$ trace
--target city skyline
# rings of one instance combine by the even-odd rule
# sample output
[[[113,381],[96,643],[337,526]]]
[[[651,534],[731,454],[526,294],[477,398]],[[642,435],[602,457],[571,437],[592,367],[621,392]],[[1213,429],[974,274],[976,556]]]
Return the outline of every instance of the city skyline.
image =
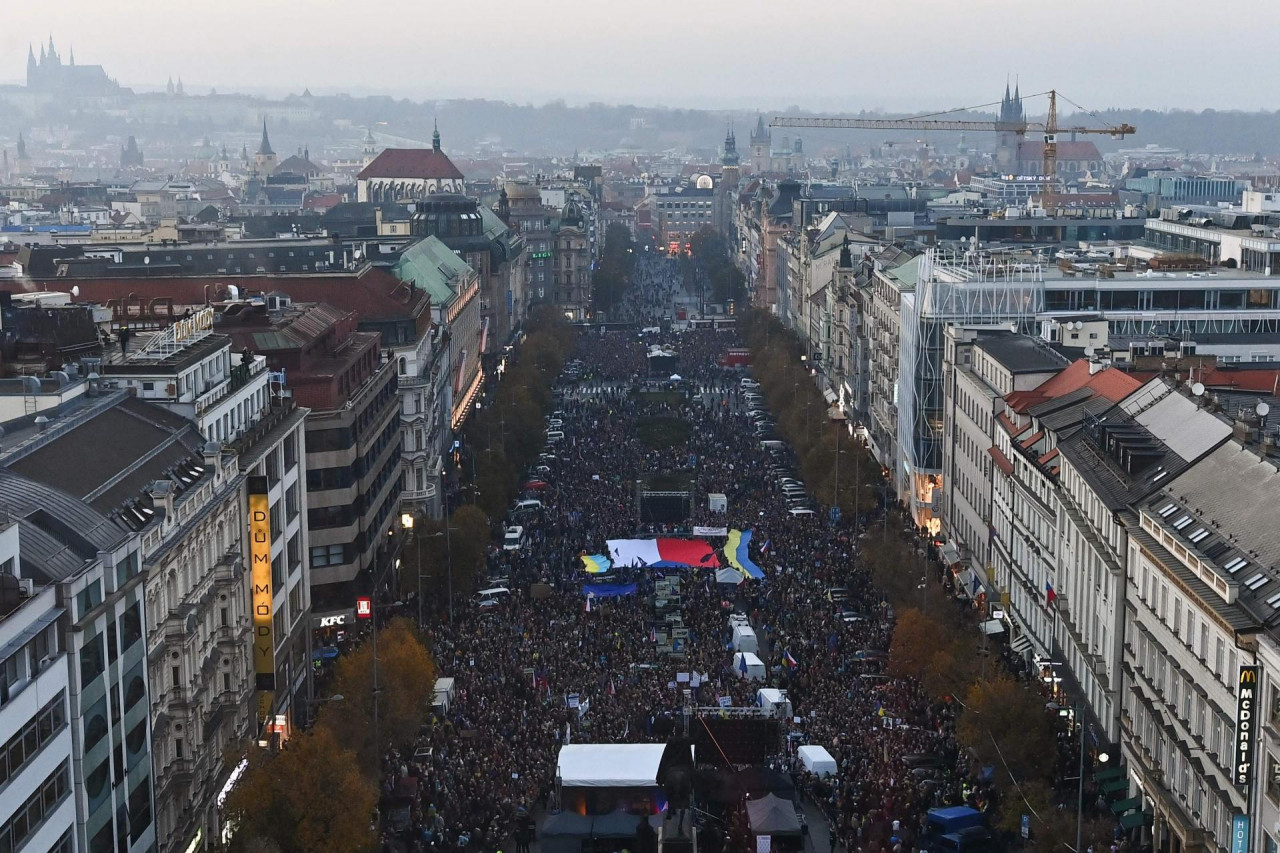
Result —
[[[1184,22],[1204,9],[1185,0],[1170,0],[1154,18],[1139,4],[1120,5],[1084,0],[1070,9],[1080,21],[1107,21],[1084,37],[1054,10],[1001,0],[953,4],[919,0],[863,11],[847,26],[830,26],[831,8],[807,1],[785,13],[761,0],[733,4],[710,0],[691,5],[655,0],[636,21],[604,5],[552,0],[533,6],[502,1],[446,9],[396,0],[378,5],[376,19],[353,40],[351,26],[365,11],[347,0],[263,4],[224,0],[220,13],[144,0],[128,16],[79,0],[57,6],[6,9],[0,34],[0,80],[21,81],[27,50],[53,38],[61,51],[77,48],[80,62],[100,64],[123,85],[142,91],[163,89],[168,78],[183,79],[188,94],[206,94],[213,89],[275,96],[309,89],[315,94],[389,95],[420,100],[487,98],[518,102],[618,103],[703,108],[913,111],[987,103],[1006,77],[1022,81],[1024,92],[1056,88],[1090,110],[1113,108],[1259,110],[1275,108],[1264,88],[1227,85],[1235,80],[1201,59],[1239,50],[1235,33],[1209,28],[1190,33]],[[779,64],[800,43],[814,60],[800,83]],[[1264,32],[1280,27],[1280,8],[1251,8],[1250,19]],[[1261,52],[1251,58],[1252,74],[1264,78],[1280,70],[1280,59]],[[557,50],[535,35],[541,26],[556,34]],[[1159,44],[1159,57],[1148,54],[1144,44]]]

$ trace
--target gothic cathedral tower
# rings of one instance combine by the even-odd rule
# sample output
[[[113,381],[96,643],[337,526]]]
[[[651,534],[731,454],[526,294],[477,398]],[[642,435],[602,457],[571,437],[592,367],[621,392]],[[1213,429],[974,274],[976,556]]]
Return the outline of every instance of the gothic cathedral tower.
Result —
[[[762,115],[758,115],[757,125],[750,138],[752,161],[752,171],[758,174],[770,171],[771,133],[764,123]]]

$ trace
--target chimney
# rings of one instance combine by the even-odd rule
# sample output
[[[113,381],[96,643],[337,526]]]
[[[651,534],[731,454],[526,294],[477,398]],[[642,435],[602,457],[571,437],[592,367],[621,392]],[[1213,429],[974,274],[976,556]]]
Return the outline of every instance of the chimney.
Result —
[[[1106,366],[1106,364],[1100,360],[1090,360],[1089,365],[1089,371],[1090,375],[1094,375],[1102,371]]]
[[[167,519],[173,520],[174,516],[173,484],[170,480],[161,479],[153,481],[149,488],[149,493],[152,499],[153,507],[158,511],[163,510]]]

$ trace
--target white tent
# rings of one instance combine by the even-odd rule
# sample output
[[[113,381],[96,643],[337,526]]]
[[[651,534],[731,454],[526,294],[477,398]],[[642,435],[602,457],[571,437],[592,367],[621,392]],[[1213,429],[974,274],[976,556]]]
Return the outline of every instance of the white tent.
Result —
[[[669,381],[681,381],[682,377],[678,374],[672,374]]]
[[[562,787],[652,787],[657,785],[657,773],[666,744],[572,744],[561,747],[557,762],[557,774]]]
[[[765,680],[765,667],[763,661],[753,652],[739,652],[734,655],[733,669],[741,677],[757,681]]]
[[[721,568],[716,571],[716,582],[723,584],[737,585],[745,581],[745,576],[734,569],[730,568]]]
[[[765,711],[768,716],[779,718],[792,717],[792,707],[785,691],[775,688],[762,688],[757,691],[757,705]]]
[[[798,748],[797,754],[806,770],[819,776],[835,775],[837,771],[836,761],[824,747],[817,745],[805,745]]]
[[[753,629],[747,625],[735,625],[733,629],[733,647],[735,651],[746,652],[758,652],[759,648],[758,639]]]

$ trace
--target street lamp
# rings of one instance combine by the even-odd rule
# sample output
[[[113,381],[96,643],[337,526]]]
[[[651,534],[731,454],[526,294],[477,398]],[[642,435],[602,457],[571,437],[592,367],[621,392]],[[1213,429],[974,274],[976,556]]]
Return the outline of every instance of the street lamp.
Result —
[[[417,576],[417,606],[419,631],[424,628],[422,574],[421,547],[421,536],[415,532],[414,535],[416,562],[415,569]],[[415,521],[414,515],[408,511],[401,514],[401,524],[405,531],[414,531]]]

